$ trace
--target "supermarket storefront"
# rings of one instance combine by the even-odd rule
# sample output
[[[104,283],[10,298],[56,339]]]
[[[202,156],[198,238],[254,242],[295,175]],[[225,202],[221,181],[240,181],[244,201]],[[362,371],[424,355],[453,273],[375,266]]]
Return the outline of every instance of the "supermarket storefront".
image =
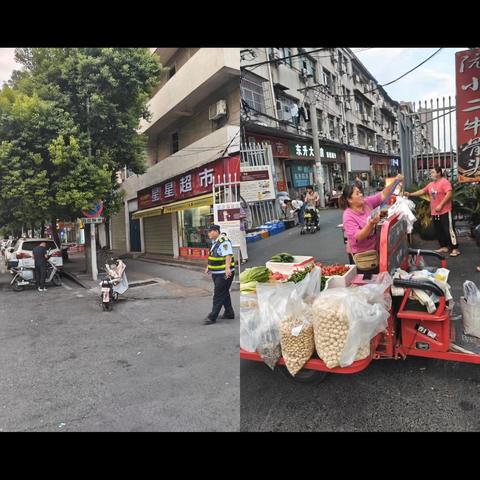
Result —
[[[213,223],[213,200],[212,189],[214,181],[218,182],[225,175],[237,173],[238,179],[240,161],[239,156],[220,159],[138,192],[137,196],[139,210],[133,214],[133,218],[143,218],[144,248],[145,252],[170,255],[186,258],[208,258],[208,226]]]

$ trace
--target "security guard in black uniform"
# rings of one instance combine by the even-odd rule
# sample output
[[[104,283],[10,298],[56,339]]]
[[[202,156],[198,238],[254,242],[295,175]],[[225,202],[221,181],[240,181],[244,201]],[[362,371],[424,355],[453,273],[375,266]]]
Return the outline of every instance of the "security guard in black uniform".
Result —
[[[234,319],[234,312],[231,301],[230,290],[233,280],[235,272],[235,264],[233,254],[233,248],[231,242],[225,234],[220,235],[220,227],[217,225],[211,225],[208,234],[209,238],[213,243],[209,253],[208,264],[205,273],[211,273],[214,284],[214,288],[213,305],[212,310],[203,323],[205,325],[210,325],[215,324],[223,305],[225,311],[222,318],[230,319]]]

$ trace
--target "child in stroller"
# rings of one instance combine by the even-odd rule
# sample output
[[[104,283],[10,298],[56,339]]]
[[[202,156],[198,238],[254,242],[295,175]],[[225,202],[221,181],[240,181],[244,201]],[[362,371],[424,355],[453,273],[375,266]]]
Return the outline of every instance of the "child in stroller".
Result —
[[[308,233],[306,232],[314,233],[320,229],[319,220],[319,216],[317,211],[315,207],[307,205],[304,212],[304,223],[301,230],[301,234]]]

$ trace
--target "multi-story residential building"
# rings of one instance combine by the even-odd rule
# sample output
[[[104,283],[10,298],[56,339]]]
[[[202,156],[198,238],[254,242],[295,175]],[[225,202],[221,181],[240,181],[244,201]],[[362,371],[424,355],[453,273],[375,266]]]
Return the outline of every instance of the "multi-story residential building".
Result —
[[[121,187],[124,193],[124,205],[121,211],[111,219],[111,246],[116,251],[166,255],[177,257],[204,257],[207,253],[207,226],[213,222],[213,206],[212,185],[215,178],[239,170],[240,116],[240,94],[239,90],[240,60],[239,48],[152,48],[151,53],[158,56],[161,63],[166,69],[148,105],[152,119],[140,123],[140,132],[147,136],[148,142],[146,158],[147,170],[144,175],[128,175]]]
[[[395,174],[400,166],[397,114],[398,103],[393,101],[349,48],[249,48],[241,51],[242,142],[271,143],[277,180],[277,190],[283,190],[295,195],[307,185],[318,183],[315,167],[310,112],[310,103],[314,101],[320,142],[320,152],[323,169],[324,189],[328,191],[357,176],[370,183],[377,178]]]

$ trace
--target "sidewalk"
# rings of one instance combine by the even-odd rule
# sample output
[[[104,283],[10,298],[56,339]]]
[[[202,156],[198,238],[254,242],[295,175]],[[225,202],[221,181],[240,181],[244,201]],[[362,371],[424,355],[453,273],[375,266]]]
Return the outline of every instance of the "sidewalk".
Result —
[[[162,260],[153,255],[145,258],[124,258],[126,266],[126,273],[130,287],[152,281],[161,283],[166,282],[170,282],[179,286],[191,287],[196,286],[208,291],[212,291],[212,282],[210,277],[203,274],[205,266],[205,262],[196,262],[191,266],[186,266],[173,262],[167,264]],[[88,289],[97,289],[104,272],[99,272],[97,281],[93,281],[90,273],[86,273],[85,268],[85,259],[84,254],[75,254],[70,256],[69,261],[64,264],[64,272],[74,281]],[[232,286],[232,291],[239,290],[239,284],[235,282]]]

